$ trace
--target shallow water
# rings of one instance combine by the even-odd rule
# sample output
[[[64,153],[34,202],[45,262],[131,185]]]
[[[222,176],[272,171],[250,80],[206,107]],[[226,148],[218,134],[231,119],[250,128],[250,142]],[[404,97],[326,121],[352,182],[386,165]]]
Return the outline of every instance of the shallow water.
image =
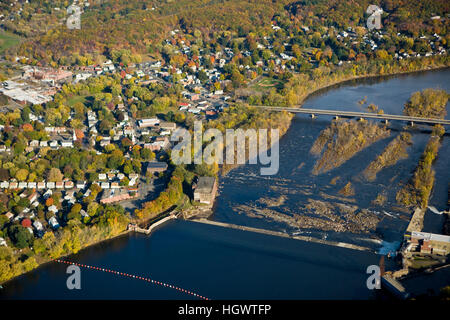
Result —
[[[393,166],[385,168],[379,172],[374,182],[368,182],[360,174],[402,130],[406,123],[392,121],[389,126],[391,133],[390,137],[378,141],[355,155],[342,165],[328,172],[317,175],[312,175],[312,169],[317,159],[308,152],[322,130],[329,126],[331,118],[323,115],[313,120],[306,115],[297,115],[287,133],[280,141],[280,168],[277,175],[269,177],[260,176],[258,165],[247,165],[232,171],[222,182],[214,218],[221,221],[289,231],[288,226],[266,220],[251,218],[239,213],[235,206],[247,204],[255,205],[259,208],[267,208],[257,200],[264,198],[277,198],[283,195],[287,197],[283,205],[275,209],[286,214],[308,214],[304,207],[309,199],[345,203],[375,212],[381,220],[375,232],[358,236],[345,233],[323,232],[319,230],[305,230],[319,237],[362,244],[360,239],[377,237],[387,241],[401,241],[411,213],[398,211],[395,197],[402,184],[407,183],[416,167],[429,137],[429,127],[419,126],[407,129],[412,135],[413,144],[407,149],[408,158],[400,160]],[[356,80],[324,90],[305,101],[304,107],[309,108],[357,111],[365,111],[370,102],[376,104],[387,113],[402,114],[403,106],[413,92],[429,88],[439,88],[450,91],[450,71],[444,70],[389,77]],[[450,152],[449,135],[444,138],[434,167],[437,180],[429,203],[442,211],[446,209],[448,183],[450,179],[450,162],[448,156]],[[443,217],[427,211],[424,231],[441,232]],[[345,200],[329,200],[330,196],[341,197],[338,192],[347,182],[351,182],[356,192],[353,203]],[[381,206],[372,205],[372,201],[383,191],[387,197],[387,202]],[[329,184],[334,177],[340,177],[336,185]],[[358,101],[367,96],[367,101],[363,107]]]

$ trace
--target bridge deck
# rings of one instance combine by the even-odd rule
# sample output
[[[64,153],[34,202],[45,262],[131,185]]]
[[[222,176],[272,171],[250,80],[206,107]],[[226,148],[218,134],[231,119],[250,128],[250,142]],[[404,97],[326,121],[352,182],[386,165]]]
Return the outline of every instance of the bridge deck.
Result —
[[[330,110],[318,109],[296,108],[295,107],[289,108],[266,106],[257,106],[257,107],[275,111],[285,111],[289,112],[316,115],[326,115],[348,117],[353,117],[368,118],[384,120],[392,120],[407,121],[421,123],[433,124],[450,125],[450,120],[441,119],[433,118],[426,118],[407,116],[403,115],[381,114],[370,113],[362,112],[346,111]]]

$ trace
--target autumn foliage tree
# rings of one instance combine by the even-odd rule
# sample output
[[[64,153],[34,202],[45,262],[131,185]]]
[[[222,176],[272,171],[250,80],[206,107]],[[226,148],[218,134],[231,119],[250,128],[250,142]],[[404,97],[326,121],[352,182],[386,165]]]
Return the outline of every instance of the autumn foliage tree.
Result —
[[[47,199],[45,203],[45,204],[47,207],[52,206],[54,202],[53,197],[52,199],[51,197]]]
[[[33,131],[33,126],[31,124],[27,123],[23,125],[22,128],[24,131],[25,132],[29,132]]]

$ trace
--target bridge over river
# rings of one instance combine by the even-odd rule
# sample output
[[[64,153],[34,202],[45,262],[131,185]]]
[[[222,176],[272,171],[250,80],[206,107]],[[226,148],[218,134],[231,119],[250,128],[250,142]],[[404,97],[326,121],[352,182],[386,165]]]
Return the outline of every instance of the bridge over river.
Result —
[[[436,124],[446,125],[450,125],[450,120],[441,119],[433,118],[427,118],[415,117],[403,115],[381,114],[361,112],[347,111],[330,110],[320,109],[313,109],[290,107],[292,108],[285,107],[263,106],[256,106],[254,107],[262,108],[275,111],[285,111],[295,113],[300,113],[312,115],[313,119],[317,115],[328,115],[336,117],[334,118],[345,117],[357,117],[361,119],[365,119],[367,118],[384,120],[386,123],[390,120],[405,121],[409,122],[413,125],[415,123],[420,123],[433,125]]]

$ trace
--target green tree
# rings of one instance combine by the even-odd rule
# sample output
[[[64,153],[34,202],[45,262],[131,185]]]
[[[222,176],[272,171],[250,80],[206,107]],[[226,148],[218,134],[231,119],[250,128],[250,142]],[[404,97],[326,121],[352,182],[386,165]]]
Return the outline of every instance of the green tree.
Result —
[[[81,216],[80,212],[82,208],[81,204],[77,203],[73,205],[70,211],[67,216],[67,219],[70,220],[74,219],[81,220]]]
[[[34,237],[32,233],[26,228],[20,225],[14,225],[9,228],[9,232],[8,233],[15,246],[20,249],[27,247],[32,245]]]
[[[59,169],[57,168],[51,168],[48,175],[48,181],[53,182],[58,182],[63,180],[63,175]]]
[[[29,173],[27,169],[19,169],[16,173],[15,177],[20,181],[25,181],[27,179],[28,175],[28,173]]]

